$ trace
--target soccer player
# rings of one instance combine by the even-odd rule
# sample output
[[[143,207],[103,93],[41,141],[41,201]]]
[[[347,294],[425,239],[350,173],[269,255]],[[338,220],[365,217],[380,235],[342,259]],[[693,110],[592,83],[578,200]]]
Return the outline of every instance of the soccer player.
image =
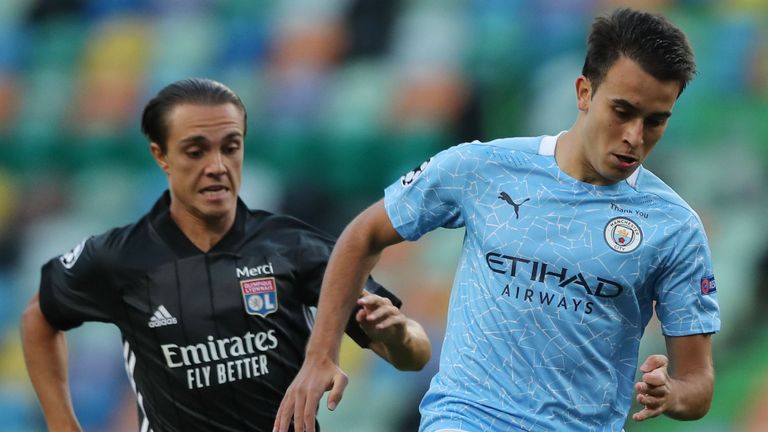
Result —
[[[287,391],[275,423],[284,432],[292,418],[297,431],[312,430],[315,408],[323,390],[330,387],[329,404],[336,404],[343,390],[332,383],[340,373],[337,360],[343,322],[381,251],[390,244],[416,239],[439,227],[467,229],[451,295],[440,367],[421,403],[421,431],[621,431],[635,390],[643,409],[632,415],[637,422],[663,414],[676,419],[699,419],[708,411],[713,391],[714,373],[711,356],[711,334],[720,329],[716,289],[707,239],[699,217],[674,191],[641,165],[663,135],[677,99],[695,73],[694,58],[685,34],[661,16],[622,8],[593,22],[583,72],[575,81],[577,117],[571,128],[556,135],[468,143],[444,150],[385,189],[385,197],[356,217],[346,228],[335,246],[323,284],[316,325],[309,342],[304,365]],[[655,307],[667,345],[666,355],[651,355],[640,364],[637,383],[638,345]]]
[[[85,240],[69,252],[43,265],[40,289],[22,317],[22,336],[26,364],[50,430],[80,430],[69,395],[64,331],[90,320],[116,324],[122,334],[126,368],[137,395],[141,431],[271,431],[281,398],[302,363],[322,279],[334,239],[297,219],[249,209],[239,198],[246,128],[246,109],[237,95],[219,82],[202,79],[176,81],[159,92],[144,109],[141,127],[149,139],[152,156],[168,178],[169,189],[140,221]],[[346,311],[347,331],[360,346],[369,347],[399,369],[418,370],[429,360],[431,346],[421,326],[398,311],[399,299],[369,278],[357,312]]]

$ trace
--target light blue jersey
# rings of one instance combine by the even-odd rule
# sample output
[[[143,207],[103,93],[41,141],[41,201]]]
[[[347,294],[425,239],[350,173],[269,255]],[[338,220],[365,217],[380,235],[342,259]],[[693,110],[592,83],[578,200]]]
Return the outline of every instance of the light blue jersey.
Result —
[[[596,186],[575,180],[559,169],[554,158],[555,136],[464,144],[445,150],[386,189],[385,206],[392,223],[401,236],[411,241],[438,227],[467,227],[463,248],[450,299],[446,333],[438,370],[421,404],[421,432],[454,429],[466,431],[621,431],[630,407],[641,336],[651,316],[654,302],[664,335],[677,336],[716,332],[721,328],[709,247],[700,219],[682,199],[652,173],[641,167],[628,179],[609,186]]]

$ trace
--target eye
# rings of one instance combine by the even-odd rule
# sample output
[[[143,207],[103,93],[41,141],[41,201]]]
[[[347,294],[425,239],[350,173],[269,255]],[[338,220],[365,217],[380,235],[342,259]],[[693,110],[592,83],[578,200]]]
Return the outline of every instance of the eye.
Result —
[[[646,126],[651,127],[658,127],[664,125],[666,122],[666,117],[662,118],[658,117],[652,117],[645,120],[645,122]]]
[[[230,155],[236,154],[240,149],[242,145],[238,142],[234,142],[225,146],[223,150],[225,154]]]
[[[633,115],[632,113],[621,108],[616,107],[615,109],[614,107],[614,112],[617,117],[622,120],[627,120],[631,119]]]
[[[185,153],[188,157],[194,159],[198,159],[202,158],[203,154],[203,151],[199,149],[191,148],[193,149],[188,149]]]

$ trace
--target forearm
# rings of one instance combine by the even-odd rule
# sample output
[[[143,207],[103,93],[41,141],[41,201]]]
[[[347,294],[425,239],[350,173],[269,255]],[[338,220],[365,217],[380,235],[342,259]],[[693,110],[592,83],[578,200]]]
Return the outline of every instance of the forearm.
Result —
[[[671,384],[672,402],[669,407],[664,413],[671,418],[679,420],[695,420],[705,416],[710,407],[713,393],[714,383],[714,372],[712,368],[703,368],[688,373],[683,376],[671,378]]]
[[[376,352],[399,370],[410,371],[414,371],[421,370],[429,360],[431,356],[431,344],[423,328],[415,320],[409,319],[406,324],[407,328],[404,340],[400,342],[390,342],[388,343],[376,341],[371,343],[371,349]]]
[[[374,247],[360,235],[357,234],[357,218],[345,230],[340,237],[332,253],[325,273],[318,305],[317,318],[307,348],[307,359],[317,356],[327,358],[338,364],[338,356],[342,335],[348,319],[362,290],[365,282],[379,258],[381,250]]]
[[[75,416],[69,391],[67,364],[67,349],[64,334],[51,326],[42,314],[36,296],[23,314],[21,326],[21,335],[25,362],[30,379],[38,397],[50,431],[81,431],[80,426]]]

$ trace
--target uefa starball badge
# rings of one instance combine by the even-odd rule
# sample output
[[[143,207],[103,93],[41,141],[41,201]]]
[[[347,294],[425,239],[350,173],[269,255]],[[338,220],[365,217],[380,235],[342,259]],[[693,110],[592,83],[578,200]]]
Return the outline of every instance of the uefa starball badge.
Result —
[[[251,279],[240,281],[241,290],[243,297],[245,310],[249,314],[264,317],[278,310],[276,279],[273,276],[266,278]]]

